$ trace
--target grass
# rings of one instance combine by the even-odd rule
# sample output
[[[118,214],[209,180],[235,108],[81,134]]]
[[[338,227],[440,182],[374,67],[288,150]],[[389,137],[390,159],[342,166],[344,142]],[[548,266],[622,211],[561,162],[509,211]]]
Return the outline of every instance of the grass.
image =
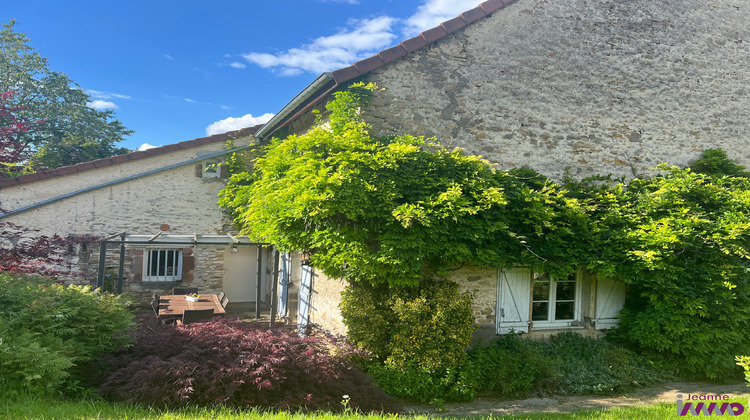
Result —
[[[0,418],[16,420],[91,419],[138,419],[183,420],[208,419],[229,420],[263,419],[278,420],[339,420],[354,419],[383,420],[401,418],[417,420],[428,420],[431,416],[375,415],[319,413],[307,414],[299,414],[284,412],[270,412],[258,410],[234,410],[222,407],[206,408],[189,408],[178,410],[161,410],[140,406],[107,403],[102,401],[65,401],[39,397],[18,399],[14,401],[0,402]],[[543,420],[564,419],[602,419],[606,420],[625,419],[652,419],[656,420],[685,418],[677,415],[674,402],[640,406],[621,407],[604,410],[589,410],[572,413],[533,413],[514,416],[479,416],[470,418]],[[740,402],[749,410],[748,400],[735,399],[731,402]]]

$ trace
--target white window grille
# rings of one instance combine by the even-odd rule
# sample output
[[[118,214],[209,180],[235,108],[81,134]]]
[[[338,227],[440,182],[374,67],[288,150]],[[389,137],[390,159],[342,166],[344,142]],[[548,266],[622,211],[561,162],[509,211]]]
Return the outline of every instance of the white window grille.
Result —
[[[144,281],[149,281],[156,282],[161,281],[165,282],[172,281],[178,281],[182,279],[182,249],[170,249],[150,248],[146,250],[146,258],[144,258]]]

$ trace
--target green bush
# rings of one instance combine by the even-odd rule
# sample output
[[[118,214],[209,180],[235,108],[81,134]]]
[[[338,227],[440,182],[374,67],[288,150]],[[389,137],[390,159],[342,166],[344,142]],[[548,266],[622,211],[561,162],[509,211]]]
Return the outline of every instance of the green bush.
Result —
[[[124,297],[101,293],[88,287],[59,285],[50,279],[39,277],[16,277],[5,274],[0,274],[0,336],[0,395],[9,395],[58,392],[80,390],[80,382],[87,374],[87,363],[102,354],[130,342],[130,337],[125,333],[133,323],[133,315],[128,311]]]
[[[479,373],[477,380],[484,391],[505,397],[523,397],[532,393],[545,394],[549,393],[570,394],[609,394],[623,391],[665,380],[665,374],[656,366],[629,350],[614,346],[604,341],[582,336],[576,333],[561,333],[546,342],[520,338],[517,334],[502,336],[490,346],[471,350],[467,358]]]
[[[377,287],[367,284],[350,284],[342,294],[341,310],[351,341],[376,356],[377,362],[368,366],[368,371],[376,380],[381,388],[393,396],[416,399],[420,401],[464,400],[473,398],[476,386],[472,384],[471,369],[465,366],[466,350],[476,329],[471,304],[473,296],[469,293],[461,293],[456,283],[440,279],[425,279],[416,287],[390,288],[386,286]]]
[[[554,388],[554,384],[557,377],[559,367],[557,361],[543,353],[544,343],[520,338],[516,333],[499,337],[491,346],[477,348],[470,351],[468,357],[474,368],[480,372],[478,382],[482,384],[482,390],[488,392],[506,397],[524,397],[533,391],[545,386]]]
[[[353,343],[364,348],[393,368],[402,369],[409,367],[435,372],[447,369],[456,369],[462,365],[468,345],[476,328],[471,305],[472,297],[470,293],[461,293],[457,284],[448,280],[434,279],[425,279],[416,287],[389,288],[372,286],[364,284],[349,285],[342,294],[341,310],[344,321],[348,328],[348,334]]]

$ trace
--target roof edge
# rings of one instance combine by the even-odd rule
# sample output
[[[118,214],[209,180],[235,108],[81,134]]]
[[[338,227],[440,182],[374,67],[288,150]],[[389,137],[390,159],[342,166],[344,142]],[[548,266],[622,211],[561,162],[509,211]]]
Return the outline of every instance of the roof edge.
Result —
[[[0,189],[7,187],[24,184],[55,177],[84,172],[93,169],[114,165],[174,151],[183,150],[203,145],[220,142],[252,135],[254,135],[263,125],[257,125],[252,127],[247,127],[242,129],[167,145],[141,151],[137,151],[129,153],[63,167],[42,171],[13,178],[0,179]]]
[[[278,113],[258,130],[258,137],[264,139],[290,123],[319,103],[332,92],[343,84],[388,64],[408,54],[432,44],[443,38],[480,20],[516,1],[517,0],[488,0],[456,17],[448,20],[433,28],[425,30],[415,37],[404,40],[399,44],[381,51],[368,58],[356,62],[349,66],[335,70],[329,73],[323,73],[304,90],[298,94]],[[315,90],[309,92],[323,76],[329,76],[335,84],[319,84]],[[304,95],[304,100],[297,99]],[[296,113],[292,114],[295,109],[299,109]]]

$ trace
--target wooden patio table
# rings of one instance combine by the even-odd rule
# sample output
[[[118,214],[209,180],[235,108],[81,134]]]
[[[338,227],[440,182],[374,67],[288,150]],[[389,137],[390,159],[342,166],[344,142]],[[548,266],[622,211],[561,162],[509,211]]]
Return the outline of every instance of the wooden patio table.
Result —
[[[177,319],[182,317],[186,309],[205,309],[214,308],[214,316],[225,316],[226,312],[222,306],[216,294],[200,294],[200,299],[196,302],[189,301],[184,297],[187,295],[164,295],[160,296],[158,316],[160,318]]]

